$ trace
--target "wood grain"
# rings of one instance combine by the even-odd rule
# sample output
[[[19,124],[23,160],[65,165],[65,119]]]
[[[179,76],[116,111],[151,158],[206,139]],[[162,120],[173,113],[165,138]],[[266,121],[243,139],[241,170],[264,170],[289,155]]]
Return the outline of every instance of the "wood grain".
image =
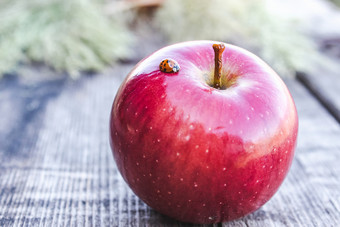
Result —
[[[108,119],[112,101],[120,83],[133,65],[119,65],[103,75],[86,76],[76,82],[63,77],[33,82],[29,80],[9,77],[0,82],[0,168],[0,226],[187,226],[187,224],[178,222],[155,212],[138,199],[127,186],[117,171],[108,143]],[[340,158],[340,126],[307,90],[296,81],[288,79],[287,83],[295,99],[299,114],[300,122],[299,140],[295,158],[289,175],[276,195],[258,211],[241,219],[222,225],[227,226],[340,226],[340,220]]]

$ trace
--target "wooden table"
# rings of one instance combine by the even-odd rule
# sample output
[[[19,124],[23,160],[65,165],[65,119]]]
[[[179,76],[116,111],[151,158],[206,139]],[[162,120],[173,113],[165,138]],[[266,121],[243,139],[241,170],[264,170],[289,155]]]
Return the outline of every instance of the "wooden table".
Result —
[[[118,64],[103,74],[93,75],[85,75],[80,79],[75,81],[40,66],[25,69],[21,71],[22,76],[7,76],[0,81],[0,226],[185,226],[186,224],[175,221],[158,213],[147,206],[133,194],[117,171],[108,142],[108,126],[109,114],[113,99],[120,83],[136,62]],[[313,74],[299,74],[297,79],[289,79],[285,80],[295,100],[298,111],[300,124],[296,154],[288,176],[279,190],[271,200],[256,212],[236,221],[215,225],[223,226],[340,226],[340,126],[339,122],[340,98],[340,71],[329,71],[329,69],[321,69]],[[154,50],[149,48],[143,55]]]

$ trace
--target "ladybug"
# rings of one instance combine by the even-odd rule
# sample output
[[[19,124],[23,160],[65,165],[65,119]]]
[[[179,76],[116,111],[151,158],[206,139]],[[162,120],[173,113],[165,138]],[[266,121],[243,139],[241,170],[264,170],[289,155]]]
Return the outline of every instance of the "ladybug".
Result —
[[[161,61],[160,66],[159,64],[160,71],[167,73],[175,73],[179,71],[180,69],[180,67],[178,63],[174,60],[169,58],[170,59],[165,59]]]

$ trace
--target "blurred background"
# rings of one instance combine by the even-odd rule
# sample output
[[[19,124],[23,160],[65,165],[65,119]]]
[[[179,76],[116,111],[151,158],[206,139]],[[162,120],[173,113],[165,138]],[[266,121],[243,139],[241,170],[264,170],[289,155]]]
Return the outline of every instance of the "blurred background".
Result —
[[[227,42],[245,48],[259,56],[265,61],[284,79],[294,98],[298,111],[300,124],[297,151],[290,173],[279,191],[272,200],[257,212],[234,222],[229,226],[340,226],[340,168],[338,164],[340,157],[340,0],[130,0],[0,0],[0,226],[119,226],[143,225],[160,226],[181,226],[176,222],[164,217],[150,209],[132,193],[118,173],[110,150],[108,136],[108,123],[112,102],[121,82],[137,62],[160,48],[173,43],[190,40],[207,39]]]
[[[123,61],[137,61],[150,52],[160,47],[171,43],[189,40],[202,39],[219,40],[238,45],[254,52],[270,64],[283,77],[292,76],[298,71],[309,69],[313,61],[327,61],[318,53],[323,50],[329,48],[337,49],[335,54],[339,54],[338,45],[340,33],[340,23],[339,0],[299,0],[295,1],[263,0],[254,1],[218,0],[209,1],[203,0],[97,0],[93,1],[83,0],[48,0],[44,1],[36,0],[29,1],[21,0],[1,0],[0,5],[0,75],[13,74],[21,74],[20,69],[22,65],[44,64],[57,72],[64,72],[73,78],[80,77],[82,72],[101,72],[107,68]]]

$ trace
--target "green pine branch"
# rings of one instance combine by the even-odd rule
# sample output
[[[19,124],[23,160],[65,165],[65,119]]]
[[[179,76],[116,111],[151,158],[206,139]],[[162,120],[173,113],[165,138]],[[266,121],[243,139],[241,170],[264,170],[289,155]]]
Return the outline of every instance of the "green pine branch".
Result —
[[[113,63],[119,59],[124,58],[129,54],[129,50],[128,46],[132,41],[131,35],[124,24],[117,19],[111,19],[103,14],[100,4],[96,1],[84,0],[33,0],[29,1],[23,0],[2,0],[0,4],[0,74],[15,70],[19,62],[28,62],[32,61],[43,62],[52,67],[58,71],[66,71],[72,76],[77,76],[80,71],[89,70],[101,71],[104,67]]]

